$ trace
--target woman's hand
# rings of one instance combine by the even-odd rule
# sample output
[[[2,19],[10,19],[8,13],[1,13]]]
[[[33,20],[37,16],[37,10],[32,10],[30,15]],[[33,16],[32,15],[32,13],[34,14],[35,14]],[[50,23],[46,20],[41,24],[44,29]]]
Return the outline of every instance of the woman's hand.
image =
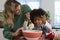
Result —
[[[17,36],[21,33],[20,32],[24,30],[24,27],[20,27],[22,28],[18,28],[16,32],[12,34],[13,36]]]
[[[26,29],[23,27],[20,28],[22,31]]]

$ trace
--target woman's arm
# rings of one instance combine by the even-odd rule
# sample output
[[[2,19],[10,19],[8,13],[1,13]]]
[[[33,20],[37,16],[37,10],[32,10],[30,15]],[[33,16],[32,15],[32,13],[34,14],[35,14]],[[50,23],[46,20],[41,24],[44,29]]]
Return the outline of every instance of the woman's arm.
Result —
[[[11,27],[10,29],[9,25],[5,25],[4,28],[3,32],[3,36],[8,39],[12,39],[13,38],[12,34],[14,33],[12,32],[11,31]]]
[[[11,27],[8,26],[10,25],[5,25],[4,28],[3,34],[5,38],[9,39],[13,39],[11,38],[18,36],[20,34],[21,30],[24,30],[23,26],[22,28],[19,28],[15,31],[17,32],[13,32]]]

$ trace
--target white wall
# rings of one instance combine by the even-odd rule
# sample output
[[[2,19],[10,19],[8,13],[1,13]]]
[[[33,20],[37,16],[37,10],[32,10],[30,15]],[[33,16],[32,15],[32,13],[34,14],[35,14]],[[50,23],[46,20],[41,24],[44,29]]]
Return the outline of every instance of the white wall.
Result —
[[[41,8],[45,9],[45,10],[50,12],[50,14],[51,24],[53,25],[54,13],[54,0],[41,0]]]
[[[4,8],[4,4],[6,0],[0,0],[0,12],[2,12]]]

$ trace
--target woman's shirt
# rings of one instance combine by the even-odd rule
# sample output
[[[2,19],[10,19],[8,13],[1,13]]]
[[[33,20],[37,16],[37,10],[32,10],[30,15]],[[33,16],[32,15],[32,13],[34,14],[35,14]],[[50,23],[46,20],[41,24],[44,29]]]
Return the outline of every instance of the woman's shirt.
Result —
[[[12,26],[11,26],[7,24],[4,25],[3,36],[8,39],[12,40],[13,38],[12,33],[14,33],[18,28],[22,27],[23,19],[22,21],[21,15],[14,15],[14,25],[12,29]]]

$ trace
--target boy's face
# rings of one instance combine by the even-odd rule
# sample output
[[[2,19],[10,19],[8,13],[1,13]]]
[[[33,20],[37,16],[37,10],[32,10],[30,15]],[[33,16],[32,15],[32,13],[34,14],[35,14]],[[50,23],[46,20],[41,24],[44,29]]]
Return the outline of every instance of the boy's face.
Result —
[[[41,18],[39,17],[35,17],[34,20],[34,24],[39,27],[41,23]]]
[[[42,16],[41,17],[42,23],[44,23],[45,25],[46,21],[46,16],[44,15]]]

